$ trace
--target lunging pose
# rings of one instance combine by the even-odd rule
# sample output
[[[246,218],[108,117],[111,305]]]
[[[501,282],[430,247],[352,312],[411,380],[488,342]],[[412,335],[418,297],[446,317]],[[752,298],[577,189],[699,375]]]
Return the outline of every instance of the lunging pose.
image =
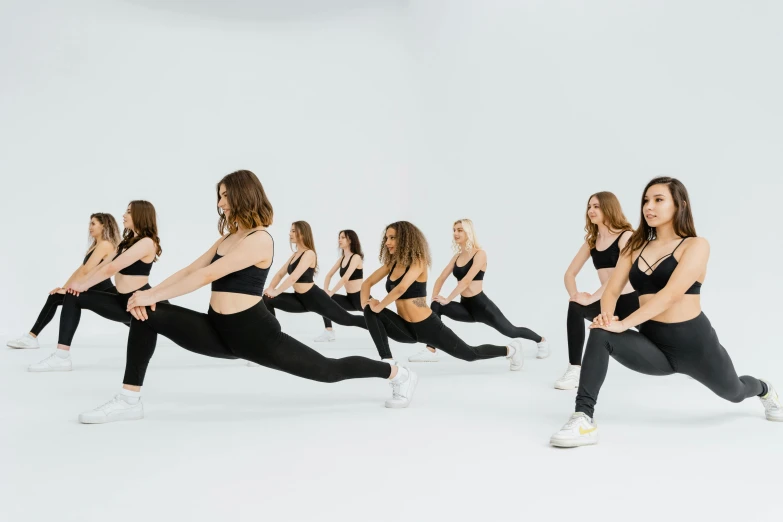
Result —
[[[537,358],[547,358],[550,352],[546,340],[528,328],[514,326],[505,316],[496,305],[483,291],[483,280],[487,267],[487,254],[478,242],[472,220],[462,219],[453,223],[453,250],[456,252],[435,282],[431,307],[433,313],[439,317],[443,315],[457,321],[471,323],[479,322],[490,326],[502,334],[513,339],[512,344],[521,353],[522,344],[519,339],[531,340],[537,343]],[[412,362],[435,362],[439,359],[435,348],[428,346],[421,352],[408,358]],[[458,283],[454,290],[445,299],[439,292],[450,274],[457,279]],[[452,301],[459,295],[460,302]]]
[[[595,405],[607,371],[610,356],[635,372],[657,376],[679,373],[690,376],[724,399],[737,403],[754,396],[760,397],[767,420],[783,421],[783,407],[773,385],[750,376],[738,376],[730,358],[700,306],[700,290],[706,273],[709,256],[709,243],[703,238],[697,237],[689,197],[684,185],[676,179],[664,177],[651,180],[643,193],[640,224],[623,250],[601,298],[601,313],[593,322],[582,362],[582,372],[576,400],[575,412],[561,430],[551,436],[550,443],[555,446],[572,447],[598,443],[598,427],[593,418]],[[641,307],[622,321],[616,316],[615,306],[622,291],[628,281],[640,295]],[[638,331],[628,330],[638,326]]]
[[[470,346],[443,324],[437,315],[426,304],[426,291],[427,271],[431,263],[429,246],[422,232],[410,222],[400,221],[386,227],[380,250],[379,259],[383,265],[362,283],[361,297],[368,328],[382,360],[393,361],[388,339],[410,344],[423,343],[443,351],[459,359],[470,361],[500,357],[508,357],[511,371],[521,370],[523,364],[522,351],[513,345],[505,346],[488,345]],[[373,286],[381,281],[386,276],[386,296],[381,301],[371,298],[370,293]],[[385,307],[394,302],[398,313],[393,312]]]
[[[276,318],[266,309],[262,297],[266,277],[273,261],[274,247],[272,238],[266,229],[273,221],[273,209],[258,178],[251,171],[241,170],[225,176],[217,185],[218,230],[223,236],[195,261],[153,288],[135,293],[128,302],[128,308],[133,316],[128,341],[126,369],[121,392],[105,404],[79,416],[82,423],[100,423],[143,418],[143,410],[140,392],[150,360],[155,350],[157,334],[162,334],[189,351],[217,358],[249,360],[272,369],[315,381],[333,383],[347,379],[366,378],[390,379],[393,397],[385,402],[388,408],[405,408],[410,403],[417,381],[416,373],[394,365],[357,356],[335,359],[327,358],[282,332]],[[201,313],[163,302],[169,299],[190,293],[210,283],[212,291],[208,313]]]

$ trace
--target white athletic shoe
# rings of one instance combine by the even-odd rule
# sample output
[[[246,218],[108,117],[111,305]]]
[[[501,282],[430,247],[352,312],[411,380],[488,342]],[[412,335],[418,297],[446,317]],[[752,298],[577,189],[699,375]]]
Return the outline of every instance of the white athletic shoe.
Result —
[[[19,349],[36,349],[40,347],[39,344],[38,339],[33,337],[28,334],[25,334],[19,338],[12,340],[7,343],[7,346],[12,348]]]
[[[555,389],[564,390],[569,390],[578,388],[581,371],[581,366],[568,364],[569,365],[564,375],[559,379],[555,381],[554,386]]]
[[[514,353],[510,356],[505,357],[510,360],[510,371],[518,371],[522,369],[524,365],[524,358],[522,348],[522,343],[518,340],[513,340],[508,346],[514,349]]]
[[[779,421],[783,422],[783,405],[776,391],[772,385],[766,381],[762,381],[768,386],[768,393],[763,397],[759,397],[765,409],[766,419],[772,421]]]
[[[246,366],[251,367],[257,367],[261,366],[261,365],[252,361],[247,361]]]
[[[334,331],[327,330],[325,329],[319,336],[314,339],[314,342],[332,342],[336,340],[336,337]]]
[[[437,352],[432,352],[425,348],[425,349],[416,354],[409,356],[408,361],[411,362],[438,362],[440,358]]]
[[[48,357],[36,363],[29,365],[28,371],[33,372],[43,372],[66,371],[72,371],[72,361],[70,356],[66,358],[62,358],[55,352]]]
[[[135,404],[130,404],[122,394],[117,394],[113,399],[93,410],[79,414],[79,422],[86,424],[93,424],[129,420],[135,420],[142,419],[144,415],[143,411],[143,407],[140,397]]]
[[[392,389],[392,398],[385,401],[385,406],[388,408],[407,408],[411,401],[417,384],[418,378],[416,373],[409,369],[405,369],[407,372],[407,378],[403,381],[390,381],[390,385]],[[398,367],[398,371],[402,371],[404,368]]]
[[[598,425],[585,414],[581,412],[575,412],[564,426],[550,438],[550,445],[558,447],[576,447],[580,446],[593,445],[598,443]]]
[[[542,339],[542,341],[537,344],[537,353],[536,357],[539,359],[543,359],[549,357],[550,353],[551,353],[548,345],[548,341],[546,339]]]

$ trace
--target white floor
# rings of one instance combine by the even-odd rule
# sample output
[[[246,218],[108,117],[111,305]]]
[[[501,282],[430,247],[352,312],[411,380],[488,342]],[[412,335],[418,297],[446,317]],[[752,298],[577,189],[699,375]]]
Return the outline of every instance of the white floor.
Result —
[[[739,405],[724,402],[685,376],[654,378],[633,374],[613,362],[596,415],[602,432],[600,446],[561,451],[548,446],[549,436],[566,421],[573,407],[574,392],[555,391],[551,384],[566,368],[562,350],[543,362],[534,358],[531,342],[524,370],[510,373],[506,359],[467,363],[446,357],[437,364],[415,364],[421,380],[413,403],[408,410],[387,410],[382,403],[391,394],[385,381],[368,380],[324,385],[235,361],[211,360],[160,341],[144,389],[145,420],[87,427],[76,422],[78,413],[110,399],[121,385],[125,347],[114,339],[114,345],[78,346],[73,373],[37,374],[25,372],[26,366],[51,352],[52,344],[37,350],[0,350],[0,521],[127,521],[344,520],[349,521],[644,520],[711,520],[780,518],[783,424],[765,421],[760,403],[754,399]],[[367,337],[344,337],[329,345],[310,343],[327,355],[375,354]],[[414,353],[419,347],[396,345],[392,348],[399,359]]]

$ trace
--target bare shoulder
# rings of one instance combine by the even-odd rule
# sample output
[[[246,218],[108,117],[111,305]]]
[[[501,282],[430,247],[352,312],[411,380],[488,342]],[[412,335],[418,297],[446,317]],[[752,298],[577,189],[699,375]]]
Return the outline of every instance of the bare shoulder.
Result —
[[[710,245],[707,239],[703,237],[691,237],[684,240],[683,248],[693,251],[704,252],[708,253],[710,249]]]

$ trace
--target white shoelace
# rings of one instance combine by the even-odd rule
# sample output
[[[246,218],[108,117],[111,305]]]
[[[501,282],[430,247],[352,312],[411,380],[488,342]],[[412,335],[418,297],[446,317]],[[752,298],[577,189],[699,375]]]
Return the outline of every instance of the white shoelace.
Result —
[[[116,395],[115,397],[106,403],[94,409],[97,411],[98,410],[104,410],[121,400],[119,395]]]
[[[568,369],[564,375],[561,379],[562,380],[567,380],[576,379],[577,375],[579,374],[577,369]]]
[[[570,430],[584,418],[583,416],[579,416],[573,415],[569,421],[563,426],[562,430]]]
[[[400,393],[400,384],[402,383],[396,382],[390,382],[391,388],[392,386],[393,395],[392,399],[400,399],[403,397]]]

